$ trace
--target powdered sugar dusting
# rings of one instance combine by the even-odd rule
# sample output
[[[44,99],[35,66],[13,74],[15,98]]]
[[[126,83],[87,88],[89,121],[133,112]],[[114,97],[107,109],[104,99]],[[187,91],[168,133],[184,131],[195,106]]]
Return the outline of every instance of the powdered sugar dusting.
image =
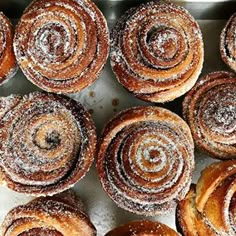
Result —
[[[69,192],[65,192],[64,195],[68,195],[66,200],[59,195],[55,195],[54,197],[38,198],[25,205],[19,206],[10,211],[6,217],[3,223],[2,228],[2,235],[11,235],[16,233],[19,227],[21,227],[21,235],[29,236],[34,235],[43,235],[60,236],[72,234],[73,235],[86,235],[91,236],[95,235],[96,231],[94,227],[90,221],[88,217],[77,205],[77,200],[70,202],[70,197],[71,197]]]
[[[111,50],[111,65],[120,83],[138,97],[148,101],[161,102],[170,101],[181,95],[191,88],[196,81],[202,67],[203,61],[203,45],[201,32],[199,27],[195,21],[186,10],[171,3],[153,1],[127,11],[120,19],[117,23],[112,32]]]
[[[104,17],[92,1],[88,0],[84,1],[73,0],[69,2],[64,0],[56,1],[48,1],[40,0],[31,4],[18,23],[14,40],[14,50],[18,61],[23,72],[30,81],[46,91],[60,93],[74,93],[81,90],[96,80],[107,59],[109,46],[108,28]]]
[[[9,186],[14,190],[39,195],[60,192],[72,186],[85,175],[92,163],[96,142],[95,128],[88,114],[81,105],[65,97],[58,97],[55,95],[49,95],[42,93],[32,93],[23,97],[17,96],[11,96],[6,98],[2,98],[0,105],[1,125],[1,136],[2,140],[1,155],[1,162],[0,164],[9,180]]]
[[[128,110],[118,116],[108,124],[102,137],[97,166],[99,171],[100,178],[104,188],[110,197],[121,207],[132,212],[143,215],[149,215],[162,214],[172,208],[177,200],[182,198],[188,190],[189,184],[194,163],[193,158],[193,147],[188,135],[180,126],[171,119],[172,113],[165,110],[163,111],[153,107],[146,108],[142,107]],[[159,111],[167,116],[164,120],[158,115]],[[133,112],[136,118],[129,118],[129,113],[131,117]],[[108,128],[111,124],[115,124],[111,130]],[[145,118],[139,118],[144,114]]]
[[[189,123],[198,146],[215,157],[226,159],[235,158],[236,152],[235,146],[236,140],[236,80],[235,75],[225,72],[214,72],[216,73],[211,73],[201,78],[191,92],[186,96],[184,104],[184,113]]]
[[[220,39],[220,48],[221,56],[223,60],[230,68],[236,72],[236,59],[235,61],[236,55],[236,33],[235,35],[236,29],[236,14],[233,14],[228,21],[222,31]]]

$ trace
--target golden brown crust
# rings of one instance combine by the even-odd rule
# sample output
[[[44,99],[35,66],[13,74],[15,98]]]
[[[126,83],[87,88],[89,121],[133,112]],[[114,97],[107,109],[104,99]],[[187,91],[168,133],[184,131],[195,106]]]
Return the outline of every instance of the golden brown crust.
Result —
[[[2,84],[14,76],[17,70],[17,65],[15,57],[13,50],[13,28],[9,19],[1,12],[0,13],[0,85]]]
[[[230,68],[236,72],[236,44],[235,46],[236,38],[235,34],[236,28],[236,13],[230,17],[230,18],[222,31],[220,39],[220,50],[222,59]]]
[[[236,75],[232,73],[223,71],[217,71],[219,72],[214,72],[200,78],[194,87],[189,92],[186,96],[183,103],[183,114],[185,119],[189,125],[195,142],[197,147],[206,152],[213,157],[221,159],[231,159],[236,158],[236,130],[235,126],[236,118]]]
[[[115,202],[119,206],[129,211],[143,215],[154,215],[166,213],[172,209],[178,200],[183,199],[189,188],[191,180],[194,164],[193,151],[193,142],[190,131],[186,123],[180,117],[165,109],[151,106],[149,107],[136,107],[123,111],[112,119],[106,126],[101,137],[99,145],[97,164],[97,168],[100,179],[104,189],[107,193]]]
[[[17,60],[23,72],[29,80],[39,87],[49,92],[62,93],[73,93],[78,92],[92,83],[96,80],[107,59],[109,48],[109,37],[107,24],[105,19],[101,12],[91,0],[75,1],[77,0],[35,0],[25,11],[17,26],[14,41],[14,49]]]
[[[86,174],[92,164],[94,158],[96,142],[96,136],[95,127],[89,113],[85,110],[81,104],[67,97],[45,93],[35,92],[28,95],[21,96],[13,95],[0,99],[0,137],[1,141],[0,152],[0,169],[2,173],[4,181],[9,188],[19,192],[31,194],[38,196],[47,195],[51,195],[65,190],[72,186]]]
[[[183,8],[167,2],[161,1],[152,1],[131,9],[124,14],[117,23],[112,32],[111,39],[111,62],[112,68],[120,83],[136,96],[144,100],[155,102],[164,102],[173,100],[190,90],[195,83],[201,71],[203,63],[203,44],[201,32],[197,23],[189,13]]]
[[[150,221],[146,220],[141,220],[143,221],[138,221],[130,222],[124,225],[118,227],[112,230],[105,235],[106,236],[155,236],[159,235],[172,236],[178,236],[179,234],[175,231],[164,224],[157,222]]]
[[[236,160],[232,161],[227,161],[214,163],[204,169],[199,180],[198,179],[197,185],[192,187],[186,198],[179,203],[177,209],[177,222],[184,236],[203,236],[207,235],[218,236],[232,236],[236,234],[235,215],[236,205],[235,207],[236,185]]]
[[[79,199],[76,197],[72,191],[68,191],[61,194],[58,194],[52,197],[43,197],[37,198],[29,203],[25,205],[19,206],[11,210],[6,217],[2,225],[1,230],[1,236],[16,236],[18,235],[23,236],[43,235],[64,236],[69,236],[73,235],[80,236],[96,236],[96,230],[86,213],[81,210],[77,205],[77,203],[81,204]]]
[[[195,185],[192,185],[190,190],[186,197],[181,201],[179,203],[177,207],[176,217],[177,227],[181,233],[185,236],[204,236],[208,235],[210,236],[214,236],[216,235],[214,231],[205,223],[202,217],[198,212],[196,208],[195,200],[196,196],[195,189]]]

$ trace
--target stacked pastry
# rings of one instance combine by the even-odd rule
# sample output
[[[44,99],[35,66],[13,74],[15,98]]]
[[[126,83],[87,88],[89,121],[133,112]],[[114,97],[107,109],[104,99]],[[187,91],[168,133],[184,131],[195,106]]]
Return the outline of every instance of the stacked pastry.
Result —
[[[211,235],[215,236],[219,235],[232,236],[236,234],[236,224],[235,220],[236,208],[236,169],[236,160],[231,160],[222,162],[214,163],[205,169],[202,173],[200,178],[197,183],[197,185],[192,187],[186,198],[179,203],[177,210],[177,219],[178,225],[184,235],[189,236],[202,236]]]
[[[13,29],[10,21],[1,11],[0,14],[0,85],[7,81],[14,76],[17,70],[17,65],[15,57],[13,50]]]
[[[107,59],[109,47],[108,27],[105,19],[101,12],[91,0],[85,0],[81,1],[73,0],[61,0],[57,1],[53,0],[35,0],[25,11],[16,28],[14,39],[14,49],[17,60],[23,72],[28,79],[36,85],[46,91],[58,93],[73,93],[78,92],[92,83],[96,80]]]
[[[194,166],[194,141],[197,147],[213,157],[221,159],[236,159],[236,77],[234,73],[222,71],[214,72],[202,77],[197,81],[203,65],[203,43],[200,29],[194,18],[182,7],[163,1],[152,1],[129,10],[119,19],[111,34],[111,66],[119,82],[138,98],[148,101],[157,102],[171,101],[188,92],[183,103],[183,115],[187,123],[171,111],[158,107],[134,107],[119,113],[104,127],[97,149],[97,168],[100,180],[105,191],[118,206],[133,213],[148,216],[163,214],[173,209],[177,205],[177,221],[180,231],[185,235],[191,236],[220,235],[236,235],[236,160],[230,160],[212,164],[203,171],[198,183],[190,188]],[[35,92],[27,95],[12,95],[0,99],[0,183],[18,192],[38,196],[55,195],[37,198],[26,205],[17,207],[10,211],[1,227],[3,236],[14,235],[53,235],[57,236],[68,235],[89,236],[96,235],[96,231],[83,209],[80,202],[72,192],[62,192],[70,188],[86,174],[92,164],[96,150],[96,131],[91,117],[81,104],[67,97],[43,92]],[[109,48],[109,38],[106,20],[95,4],[90,0],[34,0],[24,12],[16,28],[14,38],[10,21],[0,12],[0,85],[13,76],[17,69],[16,61],[28,79],[43,90],[56,93],[70,93],[79,92],[97,79],[107,59]],[[151,235],[179,235],[174,231],[162,223],[143,220],[129,223],[107,232],[106,236]],[[236,72],[236,35],[236,15],[234,14],[227,23],[221,34],[221,53],[223,61]]]
[[[1,142],[0,151],[0,183],[4,183],[10,188],[18,192],[36,195],[51,195],[65,190],[72,186],[85,175],[93,162],[96,143],[96,134],[94,125],[90,116],[81,104],[67,97],[45,93],[35,92],[28,95],[13,95],[0,99],[0,138]]]
[[[151,1],[140,6],[129,10],[119,19],[112,32],[111,39],[111,66],[117,78],[122,85],[139,98],[147,101],[158,102],[164,102],[171,101],[189,91],[197,80],[202,68],[203,62],[203,43],[201,31],[197,23],[191,15],[183,8],[168,2],[160,1]]]
[[[29,203],[25,205],[19,206],[11,210],[6,217],[2,225],[1,230],[1,236],[11,236],[15,235],[26,236],[38,235],[65,236],[96,236],[96,230],[83,208],[81,201],[75,196],[73,192],[68,191],[63,193],[56,195],[52,197],[43,197],[37,198]]]
[[[193,88],[186,96],[183,103],[183,113],[184,117],[189,124],[191,130],[196,144],[201,150],[203,150],[213,157],[221,159],[232,159],[236,158],[236,84],[236,75],[230,72],[218,71],[219,72],[214,72],[200,78],[197,83]]]
[[[221,55],[224,62],[235,72],[236,72],[236,43],[235,45],[236,39],[235,33],[236,29],[236,13],[230,17],[230,18],[222,31],[221,35],[220,46]]]
[[[191,182],[194,165],[193,142],[189,127],[180,117],[165,109],[157,107],[136,107],[123,111],[113,118],[105,127],[100,139],[97,162],[97,169],[103,188],[111,198],[119,206],[134,213],[144,215],[155,215],[165,213],[173,209],[177,202],[185,197]]]

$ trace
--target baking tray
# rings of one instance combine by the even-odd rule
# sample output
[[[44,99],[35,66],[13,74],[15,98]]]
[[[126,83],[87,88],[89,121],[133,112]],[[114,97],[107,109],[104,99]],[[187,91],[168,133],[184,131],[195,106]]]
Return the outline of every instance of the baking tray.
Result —
[[[139,216],[128,212],[117,207],[104,192],[99,182],[94,165],[85,178],[75,185],[74,189],[82,199],[92,220],[98,232],[98,236],[102,236],[109,230],[121,224],[131,220],[142,219],[149,219],[158,220],[166,224],[175,230],[175,210],[170,214],[164,216],[148,217]],[[153,105],[150,103],[143,102],[135,98],[124,89],[117,81],[112,72],[108,61],[98,80],[91,86],[79,93],[69,96],[79,101],[91,112],[99,133],[107,121],[116,113],[126,108],[138,105]],[[220,33],[227,20],[236,10],[236,1],[172,1],[187,8],[192,15],[196,18],[200,25],[204,37],[205,59],[202,74],[218,70],[228,70],[221,60],[219,49],[219,39]],[[111,29],[117,19],[126,9],[139,4],[145,1],[133,0],[109,0],[95,1],[104,14]],[[0,224],[8,211],[17,205],[27,203],[32,197],[17,193],[7,189],[3,186],[0,187]],[[39,89],[29,82],[19,70],[15,77],[1,87],[0,88],[0,96],[6,96],[14,93],[25,94]],[[18,18],[20,17],[24,9],[31,1],[29,0],[0,0],[0,11],[2,11],[16,23]],[[196,182],[202,169],[212,162],[217,161],[201,153],[195,152],[196,166],[192,182]],[[182,97],[173,102],[163,105],[176,113],[181,114],[181,105]]]

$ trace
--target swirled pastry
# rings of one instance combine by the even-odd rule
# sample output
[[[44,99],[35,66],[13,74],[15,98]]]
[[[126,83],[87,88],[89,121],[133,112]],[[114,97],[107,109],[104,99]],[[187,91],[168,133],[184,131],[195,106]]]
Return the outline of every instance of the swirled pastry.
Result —
[[[192,186],[190,191],[184,200],[181,200],[177,208],[177,219],[178,225],[184,236],[232,236],[236,235],[236,160],[230,160],[211,164],[203,171],[199,180],[196,186]]]
[[[1,12],[0,13],[0,85],[2,84],[14,76],[17,70],[17,65],[15,57],[13,50],[13,31],[11,23],[9,19]]]
[[[221,71],[211,73],[199,79],[197,83],[186,96],[183,103],[183,114],[191,129],[194,140],[197,146],[213,157],[223,159],[229,159],[236,158],[236,76],[232,73]]]
[[[203,44],[201,31],[197,23],[189,13],[183,8],[168,2],[160,1],[152,1],[135,8],[130,9],[121,17],[112,31],[111,40],[111,62],[112,68],[117,78],[121,84],[136,96],[144,100],[155,102],[164,102],[173,100],[190,90],[195,83],[201,71],[203,63]]]
[[[16,191],[39,196],[44,195],[51,195],[65,190],[73,185],[84,176],[89,169],[93,161],[96,143],[96,136],[94,124],[88,112],[77,102],[67,97],[45,93],[35,92],[28,95],[21,96],[15,95],[0,99],[0,169],[2,180],[8,187]]]
[[[73,93],[78,92],[92,83],[96,80],[107,59],[109,47],[109,37],[107,24],[105,19],[101,12],[91,0],[36,0],[26,9],[17,26],[14,41],[14,49],[17,60],[23,72],[29,80],[39,87],[49,92],[62,93]]]
[[[236,37],[235,33],[236,29],[236,13],[231,16],[231,17],[228,21],[223,30],[222,30],[220,42],[220,48],[221,56],[223,60],[230,68],[236,72]]]
[[[11,210],[6,217],[2,225],[1,230],[1,235],[4,236],[43,236],[47,235],[54,236],[96,236],[96,229],[92,224],[89,218],[82,208],[81,202],[76,197],[71,190],[63,193],[56,195],[52,197],[43,197],[37,198],[29,203],[25,205],[19,206]]]
[[[118,206],[135,213],[143,215],[153,215],[166,213],[174,207],[177,201],[183,199],[188,191],[191,182],[192,172],[194,167],[193,142],[189,127],[180,117],[165,109],[151,106],[152,107],[136,107],[123,111],[112,119],[106,126],[100,139],[97,162],[97,168],[101,183],[105,191]]]
[[[179,234],[172,229],[162,223],[145,220],[141,220],[143,221],[138,221],[130,222],[124,225],[118,227],[112,230],[105,235],[106,236],[154,236],[160,235],[171,236],[178,236]]]

